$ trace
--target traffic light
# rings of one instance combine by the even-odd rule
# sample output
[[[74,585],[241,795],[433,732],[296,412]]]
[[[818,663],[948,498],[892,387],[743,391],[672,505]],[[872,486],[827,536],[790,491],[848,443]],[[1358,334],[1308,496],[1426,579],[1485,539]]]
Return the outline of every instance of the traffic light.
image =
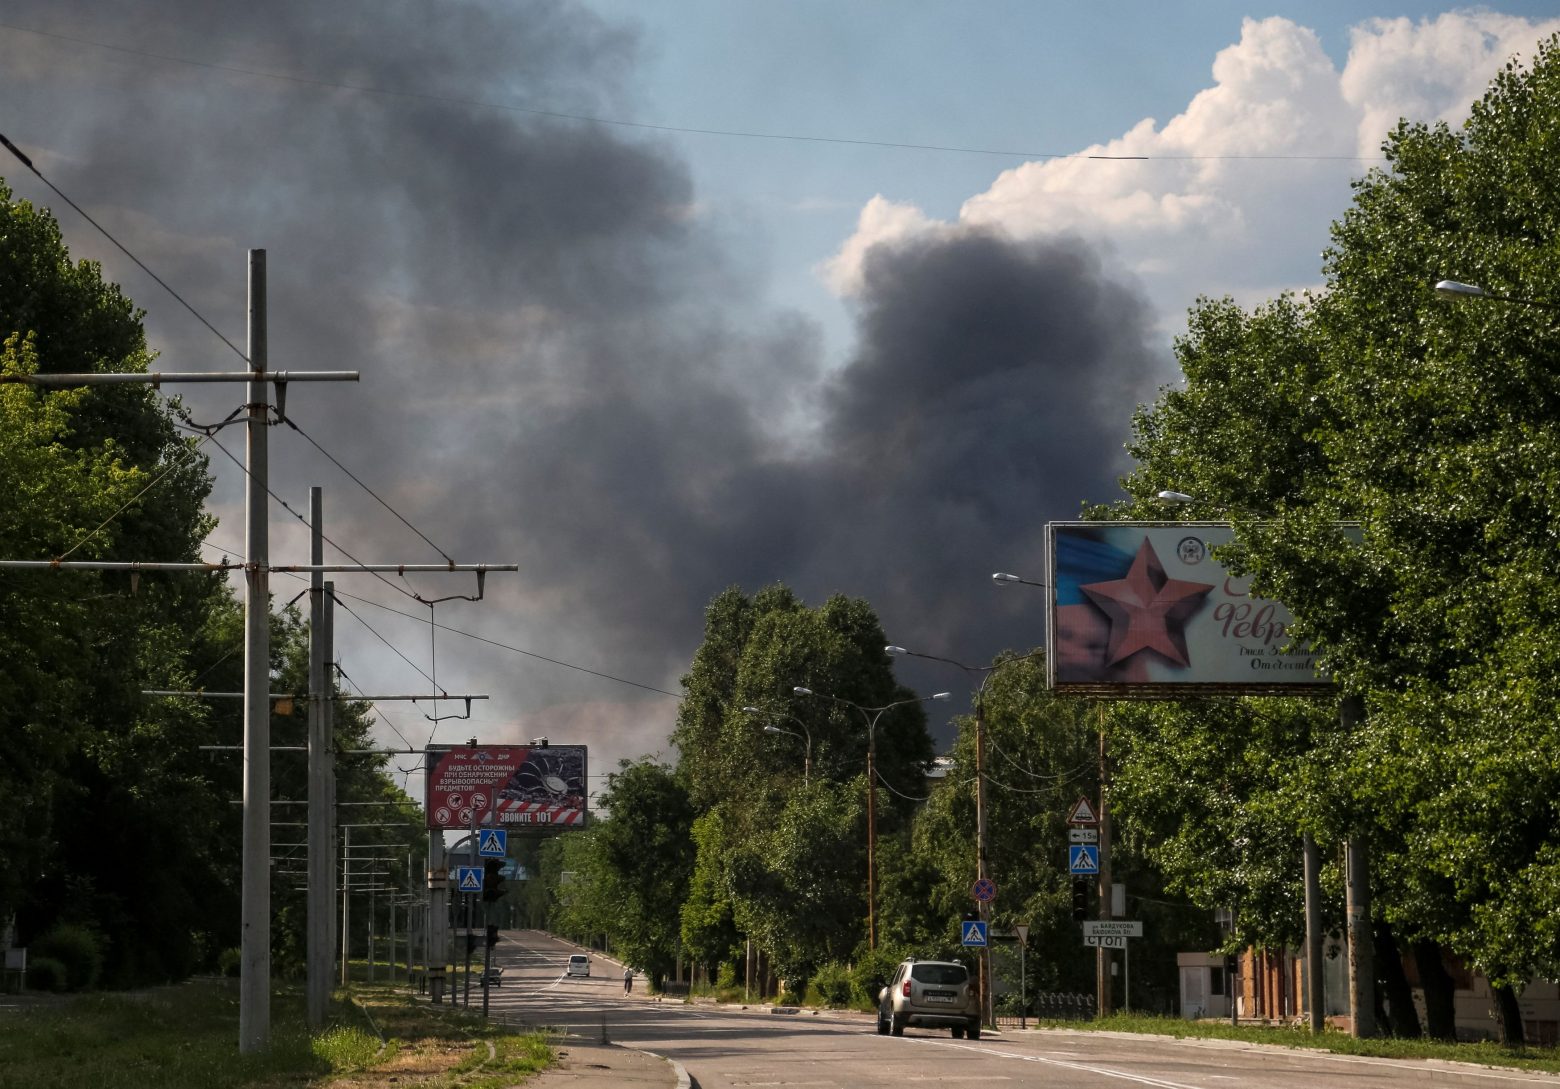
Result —
[[[490,948],[498,944],[499,936],[499,925],[495,923],[487,924],[486,931],[486,945]]]
[[[502,874],[503,859],[486,859],[484,863],[484,872],[482,892],[482,897],[485,902],[492,902],[503,898],[505,891],[505,880]]]
[[[1234,978],[1238,973],[1238,957],[1234,955],[1227,955],[1225,959],[1225,969],[1228,975]]]
[[[1088,917],[1088,881],[1081,879],[1074,879],[1072,886],[1072,916],[1075,921],[1082,921]]]

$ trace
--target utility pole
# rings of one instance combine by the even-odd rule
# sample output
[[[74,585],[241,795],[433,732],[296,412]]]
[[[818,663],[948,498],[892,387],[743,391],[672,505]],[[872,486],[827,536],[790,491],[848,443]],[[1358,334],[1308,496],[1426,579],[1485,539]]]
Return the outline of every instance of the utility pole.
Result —
[[[1099,845],[1099,871],[1097,884],[1099,899],[1099,919],[1112,920],[1110,853],[1111,847],[1111,823],[1108,796],[1108,769],[1104,706],[1098,708]],[[1110,950],[1101,945],[1097,950],[1097,1016],[1103,1017],[1112,1013],[1113,1005]]]
[[[1345,843],[1346,917],[1349,986],[1352,1035],[1358,1039],[1376,1036],[1372,921],[1371,921],[1368,846],[1362,829],[1356,827]],[[1346,695],[1339,703],[1340,724],[1346,733],[1355,733],[1363,717],[1363,700],[1357,695]]]
[[[310,641],[308,727],[308,862],[306,964],[306,1009],[308,1026],[316,1031],[326,1025],[330,992],[330,969],[334,937],[331,894],[333,890],[331,784],[334,777],[332,744],[326,723],[330,704],[327,674],[326,619],[327,601],[322,570],[310,572]],[[310,488],[311,566],[323,564],[323,535],[322,490],[317,486]]]
[[[1302,838],[1304,883],[1305,937],[1305,963],[1304,974],[1306,990],[1307,1024],[1312,1034],[1320,1034],[1325,1028],[1325,994],[1323,974],[1323,940],[1321,916],[1320,852],[1313,836],[1308,831]]]
[[[265,250],[249,250],[248,278],[248,370],[233,372],[179,372],[3,374],[0,381],[50,388],[109,385],[243,382],[246,386],[246,563],[133,561],[0,560],[0,569],[20,569],[226,572],[241,569],[245,575],[243,784],[239,1052],[257,1053],[269,1047],[270,1008],[269,712],[269,573],[273,570],[294,570],[475,572],[480,582],[488,570],[516,571],[519,565],[459,565],[452,563],[420,565],[318,565],[278,567],[270,566],[267,518],[269,387],[276,386],[279,416],[287,382],[358,381],[356,371],[270,371],[267,361]]]
[[[268,484],[268,419],[266,301],[266,251],[250,250],[248,270],[248,356],[253,376],[247,385],[246,524],[244,691],[243,856],[241,902],[240,1052],[253,1053],[268,1047],[270,1024],[270,894],[269,851],[269,699]]]
[[[350,900],[351,824],[343,828],[344,842],[342,856],[340,958],[340,985],[345,988],[349,982],[350,914]]]

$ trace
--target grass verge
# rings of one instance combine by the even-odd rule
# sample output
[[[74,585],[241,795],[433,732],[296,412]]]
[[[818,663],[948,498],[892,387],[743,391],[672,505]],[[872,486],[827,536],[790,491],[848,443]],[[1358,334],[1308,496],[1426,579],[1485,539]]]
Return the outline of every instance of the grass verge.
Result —
[[[95,994],[0,1015],[0,1089],[186,1089],[195,1085],[207,1089],[371,1089],[411,1083],[438,1089],[495,1089],[514,1085],[555,1062],[555,1052],[541,1033],[518,1035],[456,1008],[433,1006],[388,988],[356,987],[351,993],[355,1006],[338,993],[326,1031],[312,1034],[305,1028],[302,995],[296,988],[278,988],[271,1002],[271,1046],[261,1055],[238,1054],[238,993],[234,981],[205,980],[133,994]]]
[[[1357,1039],[1334,1029],[1315,1036],[1303,1027],[1232,1026],[1225,1022],[1184,1020],[1180,1018],[1135,1014],[1118,1014],[1090,1021],[1033,1020],[1037,1027],[1142,1033],[1192,1039],[1217,1039],[1300,1048],[1371,1057],[1451,1061],[1501,1067],[1560,1073],[1560,1048],[1512,1048],[1492,1042],[1447,1043],[1423,1039]]]

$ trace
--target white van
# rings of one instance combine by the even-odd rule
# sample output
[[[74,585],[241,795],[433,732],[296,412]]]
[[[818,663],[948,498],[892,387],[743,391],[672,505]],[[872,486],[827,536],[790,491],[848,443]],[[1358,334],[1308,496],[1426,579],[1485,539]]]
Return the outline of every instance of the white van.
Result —
[[[589,977],[590,973],[589,958],[584,954],[574,954],[569,957],[565,975]]]

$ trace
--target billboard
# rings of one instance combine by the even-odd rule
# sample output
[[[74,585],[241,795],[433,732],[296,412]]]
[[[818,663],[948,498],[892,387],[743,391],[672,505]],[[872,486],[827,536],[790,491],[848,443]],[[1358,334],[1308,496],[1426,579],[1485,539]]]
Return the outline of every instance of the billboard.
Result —
[[[1166,698],[1190,694],[1276,694],[1325,696],[1331,693],[1331,681],[1317,670],[1316,657],[1306,646],[1293,646],[1287,634],[1293,618],[1281,603],[1251,596],[1246,580],[1228,575],[1211,551],[1235,539],[1229,523],[1092,523],[1048,524],[1050,652],[1047,656],[1050,686],[1059,692],[1125,698]]]
[[[426,749],[425,806],[428,828],[460,830],[474,827],[583,826],[586,821],[587,748],[583,746],[522,746],[484,745],[430,748]]]

